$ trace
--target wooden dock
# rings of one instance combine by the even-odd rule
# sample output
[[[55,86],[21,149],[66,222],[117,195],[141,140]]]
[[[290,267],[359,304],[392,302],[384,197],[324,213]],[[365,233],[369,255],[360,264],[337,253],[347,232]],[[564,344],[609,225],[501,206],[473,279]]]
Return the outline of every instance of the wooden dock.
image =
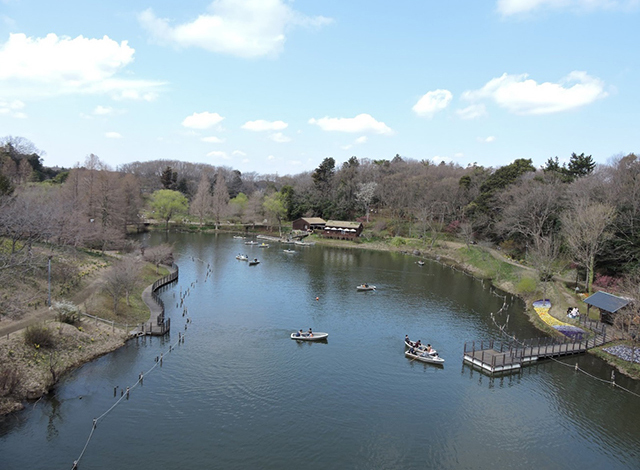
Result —
[[[492,374],[501,372],[518,371],[522,366],[542,359],[583,353],[592,348],[603,344],[607,341],[605,333],[582,341],[560,340],[553,338],[537,338],[521,341],[485,341],[464,343],[464,361]]]

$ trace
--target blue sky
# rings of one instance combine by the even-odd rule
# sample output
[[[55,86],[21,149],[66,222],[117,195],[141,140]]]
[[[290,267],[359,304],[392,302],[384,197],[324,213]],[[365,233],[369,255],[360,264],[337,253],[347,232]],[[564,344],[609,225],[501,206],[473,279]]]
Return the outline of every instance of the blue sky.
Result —
[[[71,166],[93,153],[112,166],[133,161],[172,159],[228,166],[246,172],[293,174],[315,169],[326,156],[340,163],[350,158],[391,159],[396,153],[411,159],[500,166],[519,158],[531,158],[537,167],[556,155],[565,162],[573,152],[590,154],[601,164],[616,155],[640,151],[640,42],[636,36],[640,18],[640,0],[496,0],[478,1],[394,0],[308,0],[124,1],[70,1],[0,0],[0,136],[24,136],[45,152],[45,165]]]

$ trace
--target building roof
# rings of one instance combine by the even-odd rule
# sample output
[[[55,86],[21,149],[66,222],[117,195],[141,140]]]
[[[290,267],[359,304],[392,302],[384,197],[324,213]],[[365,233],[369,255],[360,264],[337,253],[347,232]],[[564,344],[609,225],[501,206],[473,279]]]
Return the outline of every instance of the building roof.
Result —
[[[328,220],[325,227],[330,227],[347,228],[354,229],[358,229],[362,224],[358,222],[338,221],[332,220]]]
[[[301,219],[305,221],[310,224],[324,224],[326,223],[324,219],[317,217],[302,217]]]
[[[583,301],[587,304],[608,312],[614,313],[629,304],[630,300],[613,295],[605,292],[599,291],[588,297]]]

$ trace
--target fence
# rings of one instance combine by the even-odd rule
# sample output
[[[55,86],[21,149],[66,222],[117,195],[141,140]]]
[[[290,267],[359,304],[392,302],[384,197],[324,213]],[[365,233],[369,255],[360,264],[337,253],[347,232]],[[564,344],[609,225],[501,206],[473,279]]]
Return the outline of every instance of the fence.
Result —
[[[163,327],[165,326],[165,322],[164,318],[165,314],[165,309],[164,302],[157,293],[161,288],[169,284],[174,282],[178,280],[179,274],[179,270],[178,266],[174,263],[170,268],[174,270],[171,273],[164,277],[155,281],[152,286],[151,292],[151,296],[154,301],[160,308],[161,312],[157,317],[156,321],[156,325]],[[167,331],[168,331],[170,325],[166,325]]]

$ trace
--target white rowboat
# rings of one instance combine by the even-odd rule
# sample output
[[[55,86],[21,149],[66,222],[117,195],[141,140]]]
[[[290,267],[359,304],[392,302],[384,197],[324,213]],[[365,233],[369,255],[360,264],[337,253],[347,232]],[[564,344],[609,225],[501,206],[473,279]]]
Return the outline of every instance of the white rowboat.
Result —
[[[328,338],[328,333],[320,332],[314,332],[310,337],[308,333],[301,333],[295,332],[290,334],[292,339],[299,341],[315,341],[324,340]]]
[[[415,360],[427,363],[438,364],[443,365],[445,360],[440,357],[436,354],[437,355],[432,355],[425,352],[417,354],[412,354],[408,349],[405,353],[405,357]]]

